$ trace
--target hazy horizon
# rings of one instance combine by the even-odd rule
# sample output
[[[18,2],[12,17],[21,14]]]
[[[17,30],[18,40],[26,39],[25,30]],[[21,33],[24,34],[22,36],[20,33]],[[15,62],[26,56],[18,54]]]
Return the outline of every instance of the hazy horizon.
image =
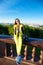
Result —
[[[29,25],[27,24],[34,25],[32,24],[37,25],[43,25],[43,24],[33,23],[26,22],[28,23],[24,22],[20,22],[24,24],[25,24]],[[14,20],[13,22],[0,22],[0,24],[14,24]]]

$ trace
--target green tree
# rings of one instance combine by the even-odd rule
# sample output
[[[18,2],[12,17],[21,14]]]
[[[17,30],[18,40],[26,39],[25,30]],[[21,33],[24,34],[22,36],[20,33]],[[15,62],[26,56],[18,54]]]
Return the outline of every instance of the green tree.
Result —
[[[9,35],[13,36],[14,34],[14,32],[13,25],[9,25],[8,29],[9,33]]]

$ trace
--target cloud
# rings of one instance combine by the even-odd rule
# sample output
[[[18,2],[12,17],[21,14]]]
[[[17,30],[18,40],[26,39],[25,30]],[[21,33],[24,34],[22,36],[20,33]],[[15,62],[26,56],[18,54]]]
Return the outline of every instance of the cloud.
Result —
[[[0,18],[0,23],[14,23],[14,18],[2,18],[4,19]]]

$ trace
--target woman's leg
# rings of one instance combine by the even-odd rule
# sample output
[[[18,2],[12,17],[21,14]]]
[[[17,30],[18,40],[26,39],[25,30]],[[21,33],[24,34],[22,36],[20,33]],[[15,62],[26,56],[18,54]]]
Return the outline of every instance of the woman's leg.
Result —
[[[21,55],[21,51],[22,45],[22,38],[23,37],[19,36],[19,42],[18,51],[18,55]]]
[[[18,35],[20,36],[18,38],[15,34],[14,36],[14,40],[16,44],[16,49],[18,57],[20,54],[21,56],[21,52],[22,44],[22,36]]]
[[[19,36],[19,42],[18,51],[17,62],[16,60],[17,64],[20,64],[21,60],[22,62],[23,56],[21,55],[22,43],[22,38],[23,37]]]
[[[22,47],[22,37],[20,35],[19,38],[16,38],[16,44],[17,56],[16,60],[17,64],[21,64],[20,63],[22,59],[21,51]]]
[[[18,56],[18,51],[19,43],[19,39],[16,35],[14,38],[16,44],[16,48],[17,54]]]

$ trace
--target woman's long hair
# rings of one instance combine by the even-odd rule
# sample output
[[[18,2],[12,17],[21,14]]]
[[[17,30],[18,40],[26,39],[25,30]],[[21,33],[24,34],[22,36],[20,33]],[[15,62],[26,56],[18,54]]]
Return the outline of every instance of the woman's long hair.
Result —
[[[17,19],[19,24],[20,24],[20,20],[17,18],[16,17],[14,25],[17,24],[16,21]]]

